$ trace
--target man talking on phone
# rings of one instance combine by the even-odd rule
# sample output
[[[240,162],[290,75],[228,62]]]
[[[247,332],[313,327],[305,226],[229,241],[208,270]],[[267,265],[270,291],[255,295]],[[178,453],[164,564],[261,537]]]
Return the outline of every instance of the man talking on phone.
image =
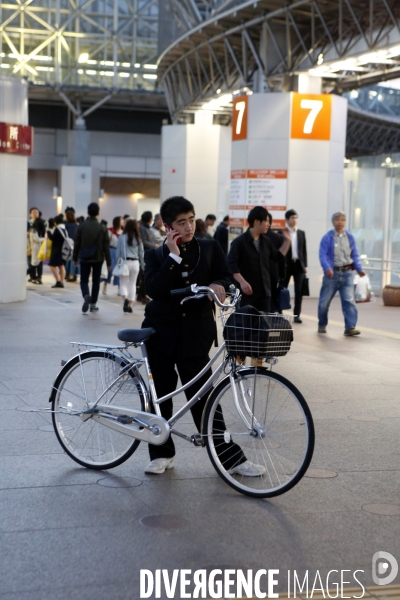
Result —
[[[212,288],[222,302],[225,298],[225,292],[232,282],[226,259],[217,241],[195,238],[195,212],[192,203],[183,197],[177,196],[168,199],[161,206],[161,215],[167,234],[163,245],[145,253],[145,282],[147,291],[152,300],[146,307],[143,327],[153,327],[156,331],[146,344],[150,366],[158,398],[172,393],[176,388],[178,379],[177,370],[183,386],[196,376],[209,362],[209,351],[217,335],[212,302],[206,297],[181,303],[181,298],[171,297],[171,291],[195,284]],[[221,444],[219,451],[225,467],[236,473],[246,476],[258,476],[265,471],[264,467],[250,463],[236,443]],[[145,473],[159,474],[174,467],[175,448],[171,436],[163,445],[149,445],[150,461]],[[201,417],[208,393],[192,407],[191,411],[197,430],[201,432]],[[211,367],[202,378],[186,390],[186,396],[189,400],[211,375]],[[173,407],[172,398],[160,404],[161,414],[167,420],[172,417]]]

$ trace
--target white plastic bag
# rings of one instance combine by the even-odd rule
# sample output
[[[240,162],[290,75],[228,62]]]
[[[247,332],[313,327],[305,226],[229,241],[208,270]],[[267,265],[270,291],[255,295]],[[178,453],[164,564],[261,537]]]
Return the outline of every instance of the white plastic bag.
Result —
[[[373,302],[376,300],[374,293],[372,291],[370,280],[368,275],[361,277],[360,275],[356,275],[354,279],[355,291],[355,299],[356,303]]]

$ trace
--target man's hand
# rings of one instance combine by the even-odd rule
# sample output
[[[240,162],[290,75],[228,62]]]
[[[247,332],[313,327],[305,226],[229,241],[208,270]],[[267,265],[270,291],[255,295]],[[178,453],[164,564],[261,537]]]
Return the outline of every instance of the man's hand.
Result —
[[[251,285],[245,280],[243,280],[240,284],[242,291],[245,295],[252,295],[253,293],[253,291]]]
[[[289,229],[286,227],[282,230],[282,234],[285,239],[289,241],[291,241],[291,238]]]
[[[77,267],[79,266],[79,262],[75,261],[74,262],[74,266]]]
[[[366,276],[366,273],[364,271],[360,271],[359,274],[360,277],[362,277]]]
[[[166,244],[170,252],[178,256],[180,255],[180,251],[179,249],[176,241],[180,236],[179,232],[175,231],[176,230],[172,230],[167,233],[166,238]]]
[[[107,270],[110,271],[111,271],[112,267],[110,264],[108,267],[107,265]]]
[[[308,270],[307,268],[304,268],[304,273],[307,274]]]
[[[226,295],[224,287],[218,284],[213,283],[208,286],[217,294],[217,296],[221,303],[225,302]],[[210,301],[213,301],[213,299],[209,294],[208,298],[209,296]]]
[[[326,274],[326,275],[328,278],[332,278],[334,274],[334,270],[332,269],[327,269]]]

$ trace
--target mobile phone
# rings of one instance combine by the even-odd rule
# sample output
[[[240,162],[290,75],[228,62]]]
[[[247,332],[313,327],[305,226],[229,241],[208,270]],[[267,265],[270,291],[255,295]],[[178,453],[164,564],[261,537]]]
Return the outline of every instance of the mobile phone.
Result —
[[[167,232],[173,231],[173,229],[167,224],[165,224],[165,228]],[[179,237],[175,239],[176,244],[179,244],[181,241],[181,237]]]

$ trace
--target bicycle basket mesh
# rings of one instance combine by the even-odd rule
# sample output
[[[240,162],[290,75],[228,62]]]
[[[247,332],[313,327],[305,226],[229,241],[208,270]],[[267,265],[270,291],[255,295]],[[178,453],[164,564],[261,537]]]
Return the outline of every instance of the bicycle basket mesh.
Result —
[[[262,313],[253,307],[249,306],[245,306],[232,313],[228,319],[224,328],[223,335],[225,340],[226,348],[229,354],[254,357],[259,358],[263,357],[267,358],[282,356],[286,355],[290,348],[293,338],[292,317],[284,315]]]

